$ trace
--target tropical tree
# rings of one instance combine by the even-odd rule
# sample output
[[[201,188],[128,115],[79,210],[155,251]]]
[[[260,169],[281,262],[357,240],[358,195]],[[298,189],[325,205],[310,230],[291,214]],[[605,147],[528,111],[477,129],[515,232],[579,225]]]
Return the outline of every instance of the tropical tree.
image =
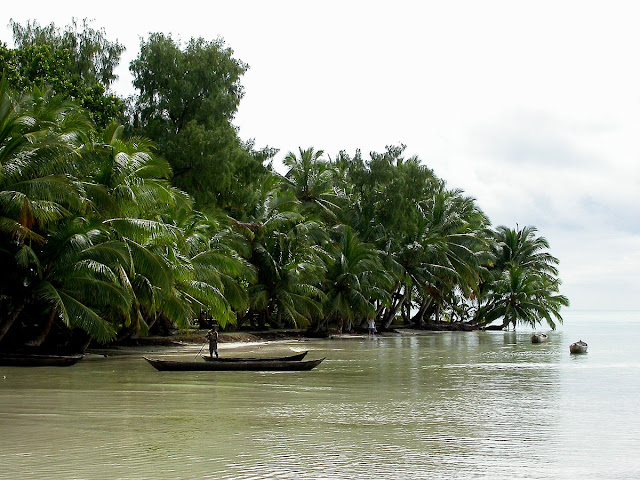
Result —
[[[93,121],[100,127],[104,127],[113,119],[124,119],[124,102],[109,90],[116,77],[115,71],[124,48],[120,43],[108,41],[104,29],[95,30],[86,18],[81,25],[73,18],[72,23],[63,30],[52,24],[43,27],[35,21],[29,21],[23,26],[11,20],[15,49],[10,49],[0,44],[0,57],[10,86],[17,91],[30,90],[34,87],[49,86],[55,94],[72,100],[87,111]]]
[[[502,327],[512,325],[514,329],[518,323],[529,325],[534,328],[545,322],[551,329],[556,329],[556,322],[562,323],[562,317],[560,311],[562,306],[569,307],[569,300],[564,296],[559,294],[559,281],[534,270],[518,266],[514,264],[505,269],[500,276],[493,284],[487,295],[487,301],[492,307],[486,311],[485,318],[488,323],[497,319],[502,319]]]
[[[168,162],[152,154],[149,140],[140,137],[124,138],[122,126],[113,124],[103,132],[101,144],[94,148],[89,156],[94,166],[90,176],[92,182],[84,187],[91,193],[96,205],[101,205],[102,226],[109,231],[110,238],[125,245],[128,256],[122,264],[122,280],[133,299],[131,320],[122,325],[132,333],[145,333],[160,317],[185,329],[201,310],[206,310],[216,317],[222,326],[235,320],[234,308],[241,310],[246,308],[247,299],[236,278],[251,278],[252,272],[239,256],[229,248],[221,248],[219,243],[212,240],[219,235],[219,227],[202,213],[193,211],[191,198],[168,182],[172,172]]]
[[[482,232],[488,225],[488,220],[472,198],[465,196],[461,190],[447,190],[443,183],[422,205],[427,215],[420,242],[423,248],[423,259],[426,269],[425,283],[421,284],[424,291],[422,297],[424,302],[419,310],[421,316],[431,308],[437,321],[441,311],[447,307],[451,310],[460,304],[457,295],[468,298],[478,285],[482,260],[487,254],[487,246]],[[422,321],[422,317],[417,318]]]
[[[327,256],[322,247],[326,234],[318,223],[305,219],[298,211],[299,203],[292,195],[284,195],[275,190],[266,198],[258,217],[251,222],[236,223],[236,227],[246,238],[250,247],[249,261],[257,271],[257,282],[249,286],[250,307],[243,319],[249,320],[262,326],[269,324],[276,327],[287,325],[297,327],[305,326],[321,315],[321,303],[323,295],[320,285],[325,266],[323,259]]]
[[[560,310],[562,306],[569,306],[569,300],[558,292],[561,282],[558,277],[558,260],[547,251],[550,243],[543,237],[538,237],[536,228],[528,226],[521,229],[510,229],[501,225],[494,233],[493,252],[493,260],[489,265],[479,287],[477,299],[478,305],[474,321],[484,325],[501,318],[503,328],[510,325],[514,327],[520,322],[534,327],[545,322],[554,330],[557,322],[563,322]]]
[[[342,203],[340,198],[335,189],[334,184],[335,171],[327,161],[322,160],[323,151],[310,148],[304,150],[300,148],[298,157],[290,151],[283,160],[284,166],[288,168],[281,188],[286,192],[292,192],[301,205],[301,212],[306,216],[314,215],[330,224],[335,222]]]
[[[185,255],[192,267],[188,271],[192,287],[205,287],[209,294],[195,305],[210,313],[224,327],[227,322],[235,323],[238,314],[243,315],[249,307],[249,295],[247,286],[256,282],[256,273],[254,267],[245,258],[249,253],[249,247],[244,237],[233,230],[232,225],[235,221],[223,214],[218,218],[195,211],[185,212],[186,216],[182,218],[178,216],[176,221],[182,228],[186,244]],[[193,298],[201,298],[195,294]]]
[[[126,296],[112,281],[107,272],[77,254],[83,242],[75,216],[81,214],[87,204],[81,185],[74,180],[81,149],[88,139],[91,124],[73,104],[51,95],[51,91],[34,89],[33,93],[12,99],[4,79],[0,87],[0,224],[2,261],[8,272],[0,292],[2,321],[0,325],[0,339],[4,336],[23,310],[36,310],[29,313],[39,315],[48,310],[56,315],[68,326],[81,328],[94,337],[104,340],[112,337],[114,332],[93,307],[111,303],[114,307],[126,304]],[[101,281],[105,288],[95,289]]]
[[[269,169],[262,164],[276,152],[267,148],[255,152],[252,142],[242,142],[232,122],[243,94],[240,79],[249,66],[233,57],[233,51],[225,45],[223,40],[206,41],[202,38],[192,39],[183,46],[169,36],[156,33],[141,41],[140,53],[130,66],[139,95],[135,96],[132,114],[134,131],[153,140],[157,146],[159,155],[169,160],[173,171],[173,185],[193,195],[198,210],[221,208],[239,217],[253,210],[255,200],[250,194],[259,184]]]
[[[13,31],[13,39],[17,47],[22,49],[37,46],[48,45],[58,51],[67,51],[72,59],[70,73],[89,85],[98,83],[106,89],[116,80],[115,70],[119,63],[121,55],[125,49],[121,43],[108,41],[104,28],[97,30],[91,27],[91,21],[84,19],[81,24],[74,17],[64,30],[59,28],[53,23],[42,27],[37,21],[28,21],[24,26],[12,20],[10,21]]]
[[[380,252],[371,245],[359,240],[356,233],[348,226],[340,225],[334,229],[334,236],[338,238],[335,243],[328,247],[329,259],[324,284],[324,290],[326,297],[323,308],[325,316],[322,321],[317,324],[317,330],[327,330],[329,320],[340,324],[345,322],[349,331],[351,325],[375,317],[377,305],[389,306],[390,302],[389,290],[392,282],[384,270]]]

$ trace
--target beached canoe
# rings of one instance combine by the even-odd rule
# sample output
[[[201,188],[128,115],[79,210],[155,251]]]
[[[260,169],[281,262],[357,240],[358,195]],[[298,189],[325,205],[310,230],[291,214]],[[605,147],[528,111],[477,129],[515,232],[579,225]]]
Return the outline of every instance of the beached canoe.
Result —
[[[26,354],[24,353],[0,353],[0,366],[18,366],[23,367],[46,366],[69,366],[73,365],[83,358],[83,354],[67,355]]]
[[[306,351],[301,353],[288,356],[278,357],[219,357],[219,358],[202,355],[202,357],[205,361],[212,362],[227,362],[250,361],[262,362],[269,361],[301,361],[307,355],[308,351]]]
[[[577,341],[579,342],[575,342],[570,345],[570,353],[573,354],[587,353],[587,349],[588,347],[587,343],[581,340]]]
[[[163,371],[296,371],[311,370],[320,364],[325,358],[316,360],[306,361],[273,360],[240,360],[231,362],[209,361],[205,362],[199,361],[183,361],[165,360],[142,357],[149,363],[158,370]]]
[[[535,344],[539,343],[543,343],[548,341],[548,337],[545,333],[542,333],[538,334],[533,334],[531,337],[531,342]]]

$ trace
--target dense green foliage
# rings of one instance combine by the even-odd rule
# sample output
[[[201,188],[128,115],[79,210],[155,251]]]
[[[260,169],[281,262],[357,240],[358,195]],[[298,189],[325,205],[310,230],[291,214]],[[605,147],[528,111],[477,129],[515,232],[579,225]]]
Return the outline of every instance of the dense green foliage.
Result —
[[[261,177],[267,173],[263,166],[265,151],[254,152],[251,144],[246,144],[239,139],[236,129],[231,123],[243,94],[240,78],[248,68],[244,63],[233,58],[233,52],[220,40],[208,42],[201,38],[190,40],[184,49],[169,36],[157,33],[142,41],[138,58],[131,62],[130,69],[134,76],[134,85],[138,90],[132,113],[135,131],[153,140],[156,144],[160,155],[168,159],[173,169],[173,184],[193,195],[199,208],[218,207],[240,216],[253,209],[257,201],[252,194]]]
[[[85,24],[85,31],[60,32],[54,27],[14,26],[20,47],[0,51],[12,64],[0,86],[0,263],[4,273],[0,288],[0,349],[22,346],[81,349],[92,339],[106,342],[163,328],[188,327],[202,310],[217,319],[221,325],[249,323],[261,327],[307,327],[323,334],[337,326],[352,330],[373,317],[381,329],[401,322],[419,327],[480,328],[497,320],[503,326],[548,324],[554,329],[568,300],[559,293],[558,260],[548,252],[549,244],[533,227],[495,229],[473,199],[448,186],[416,157],[404,158],[404,146],[392,146],[365,159],[358,150],[353,156],[341,151],[333,160],[312,147],[285,156],[286,173],[280,176],[265,164],[276,152],[270,149],[255,150],[252,142],[241,142],[231,121],[243,94],[239,79],[246,69],[220,41],[191,40],[183,51],[170,37],[155,33],[142,43],[140,55],[131,65],[140,94],[133,102],[129,129],[73,93],[67,72],[108,87],[119,52]],[[87,37],[95,40],[96,51],[87,53],[70,40]],[[91,67],[81,59],[102,58]]]
[[[115,78],[114,70],[125,47],[115,42],[108,41],[104,30],[94,30],[85,19],[80,27],[75,20],[63,32],[53,24],[41,26],[36,22],[28,22],[25,27],[12,21],[15,50],[0,44],[0,60],[3,65],[3,69],[10,86],[17,91],[29,90],[34,87],[42,87],[46,84],[57,94],[71,99],[85,109],[93,121],[103,128],[114,118],[124,120],[124,101],[108,91]]]

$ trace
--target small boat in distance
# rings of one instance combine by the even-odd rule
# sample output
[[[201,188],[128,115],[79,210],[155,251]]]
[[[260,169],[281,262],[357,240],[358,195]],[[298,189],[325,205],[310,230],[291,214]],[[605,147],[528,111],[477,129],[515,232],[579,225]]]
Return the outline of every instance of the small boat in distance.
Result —
[[[253,361],[260,362],[277,360],[278,361],[300,361],[307,355],[308,351],[288,356],[278,357],[214,357],[210,357],[202,354],[202,357],[205,361],[212,362],[228,362],[249,361]]]
[[[55,366],[60,367],[73,365],[83,358],[83,354],[65,355],[32,354],[24,353],[0,353],[0,366],[15,366],[24,367]]]
[[[581,340],[577,341],[579,342],[575,342],[570,345],[570,353],[572,354],[576,354],[587,353],[587,349],[588,347],[587,343]]]
[[[546,334],[542,333],[538,334],[534,333],[531,337],[531,342],[534,344],[547,342],[548,341],[548,337]]]
[[[270,360],[241,360],[228,362],[212,361],[199,362],[193,361],[183,361],[165,360],[143,357],[146,361],[159,371],[298,371],[311,370],[320,364],[325,358],[308,361]]]

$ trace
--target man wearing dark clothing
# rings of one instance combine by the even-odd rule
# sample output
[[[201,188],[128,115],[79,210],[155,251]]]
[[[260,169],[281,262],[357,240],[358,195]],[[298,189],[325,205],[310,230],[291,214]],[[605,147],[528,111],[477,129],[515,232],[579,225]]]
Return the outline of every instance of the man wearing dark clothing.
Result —
[[[218,357],[218,346],[217,348],[218,336],[217,328],[215,325],[212,329],[207,332],[206,337],[209,342],[209,348],[210,358],[212,358],[214,352],[217,359]]]

